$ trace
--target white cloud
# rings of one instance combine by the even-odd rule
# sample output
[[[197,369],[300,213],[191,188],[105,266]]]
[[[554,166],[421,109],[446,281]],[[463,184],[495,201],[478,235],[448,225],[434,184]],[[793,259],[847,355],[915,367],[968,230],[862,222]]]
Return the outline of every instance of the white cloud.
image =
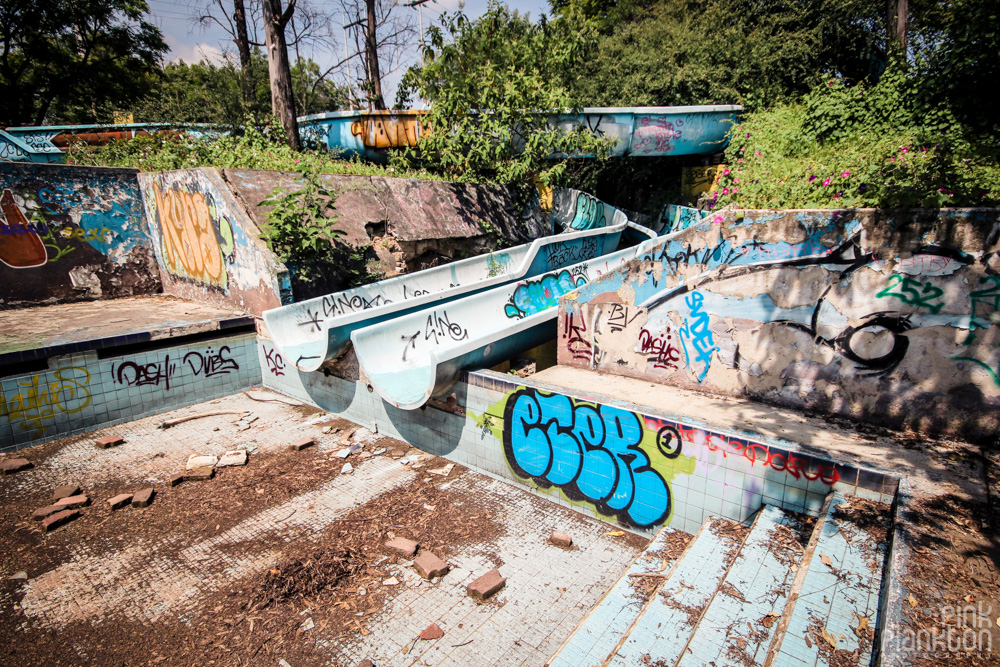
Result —
[[[225,56],[221,49],[207,42],[199,42],[193,39],[193,35],[189,33],[181,37],[165,32],[164,39],[170,49],[167,58],[169,62],[175,62],[182,61],[189,64],[193,64],[203,61],[217,65],[225,63]]]

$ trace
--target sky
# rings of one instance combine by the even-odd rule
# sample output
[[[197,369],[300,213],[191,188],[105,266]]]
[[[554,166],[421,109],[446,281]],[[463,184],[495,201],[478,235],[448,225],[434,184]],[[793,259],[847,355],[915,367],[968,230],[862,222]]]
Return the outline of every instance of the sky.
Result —
[[[182,60],[191,63],[203,60],[216,63],[222,62],[224,51],[235,51],[228,35],[217,25],[207,29],[191,19],[197,8],[207,5],[212,0],[147,0],[150,6],[151,21],[159,27],[170,50],[167,56],[168,61]],[[443,12],[458,10],[461,0],[432,0],[423,6],[423,24],[425,31],[432,22],[436,22]],[[511,8],[522,13],[530,13],[533,20],[549,10],[548,0],[509,0],[505,3]],[[418,56],[415,48],[409,61],[395,72],[384,77],[383,87],[387,89],[386,100],[391,103],[395,96],[395,89],[404,70]],[[488,0],[465,0],[463,11],[471,18],[477,18],[487,10]],[[333,53],[316,53],[311,56],[322,66],[332,65],[342,59],[342,41]],[[416,25],[416,9],[400,7],[400,11],[413,13]],[[408,0],[395,0],[400,4]],[[321,4],[325,0],[313,0]],[[222,0],[228,5],[228,0]]]

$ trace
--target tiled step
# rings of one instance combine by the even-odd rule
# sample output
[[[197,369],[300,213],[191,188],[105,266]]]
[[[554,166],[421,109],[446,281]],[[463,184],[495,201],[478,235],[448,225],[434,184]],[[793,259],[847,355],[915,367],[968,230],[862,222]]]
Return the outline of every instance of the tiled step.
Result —
[[[692,536],[664,527],[656,536],[625,573],[581,622],[567,641],[546,664],[551,667],[576,667],[602,664],[641,612],[644,605],[643,597],[637,597],[636,588],[641,585],[653,588],[648,596],[655,596],[665,580],[665,576],[684,550],[683,544],[691,542]],[[630,576],[650,573],[655,577],[642,577]]]
[[[793,608],[785,611],[790,617],[779,645],[771,651],[776,654],[771,664],[782,667],[813,667],[818,665],[847,664],[868,665],[871,659],[885,554],[885,537],[888,531],[889,517],[887,513],[868,526],[862,526],[853,520],[838,515],[836,508],[865,501],[835,493],[821,525],[817,525],[818,539],[811,557],[803,566],[808,568]]]
[[[737,556],[691,637],[678,663],[679,667],[701,667],[705,665],[741,665],[745,667],[764,665],[769,646],[775,633],[808,540],[802,533],[812,525],[802,526],[800,519],[773,506],[764,506],[761,511]]]
[[[703,612],[709,604],[737,554],[745,536],[745,530],[737,524],[713,517],[708,520],[687,552],[677,564],[654,599],[650,602],[607,664],[616,667],[633,667],[646,664],[673,665],[680,657]]]

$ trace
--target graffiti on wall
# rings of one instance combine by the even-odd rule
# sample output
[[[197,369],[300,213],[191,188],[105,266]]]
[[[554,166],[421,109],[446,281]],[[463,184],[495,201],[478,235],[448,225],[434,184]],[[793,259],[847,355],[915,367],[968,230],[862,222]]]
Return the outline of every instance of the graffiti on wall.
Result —
[[[587,282],[586,267],[578,272],[572,274],[570,270],[563,270],[557,273],[547,274],[538,279],[526,280],[518,284],[505,308],[505,313],[508,318],[520,319],[557,306],[559,297],[570,292]]]
[[[0,394],[0,417],[37,437],[43,436],[47,426],[51,425],[59,415],[69,415],[81,412],[91,403],[90,382],[92,374],[84,367],[68,366],[56,370],[50,374],[35,374],[21,379],[11,391],[5,390]]]
[[[112,364],[110,372],[115,383],[124,386],[150,386],[161,387],[165,390],[171,390],[171,381],[177,372],[179,364],[182,370],[188,370],[193,377],[209,378],[218,375],[226,375],[239,370],[239,363],[232,358],[230,346],[224,345],[215,350],[210,346],[205,351],[192,350],[180,357],[179,363],[177,356],[172,361],[168,353],[163,359],[142,363],[130,360]]]
[[[684,119],[673,120],[667,116],[639,116],[636,120],[636,127],[634,131],[631,148],[633,153],[641,155],[654,153],[661,154],[672,152],[676,141],[681,138]]]
[[[995,239],[963,219],[949,221],[947,230],[930,221],[893,250],[864,239],[868,221],[854,218],[840,222],[830,216],[789,226],[788,236],[800,239],[792,243],[772,240],[747,223],[692,228],[641,257],[639,262],[579,289],[579,297],[560,304],[559,362],[664,382],[756,396],[861,416],[887,389],[871,379],[892,375],[895,391],[884,400],[899,402],[909,393],[935,405],[953,404],[971,414],[983,412],[954,398],[966,391],[984,408],[1000,398],[1000,266]],[[672,363],[650,353],[655,332],[672,332],[670,343],[680,350],[680,360]],[[943,237],[979,239],[958,247],[929,242]],[[621,313],[626,307],[640,312],[636,321],[622,330]],[[956,423],[937,408],[935,423]],[[926,416],[899,410],[900,420]]]
[[[362,114],[360,118],[351,122],[351,132],[353,136],[360,137],[366,148],[373,149],[404,148],[416,145],[421,133],[420,121],[419,117],[411,115],[381,114]]]
[[[268,347],[262,343],[261,348],[264,354],[265,362],[269,372],[273,375],[277,377],[285,375],[286,364],[280,352],[274,347]]]
[[[607,227],[607,221],[605,213],[605,206],[603,202],[588,194],[581,192],[577,193],[575,211],[573,219],[570,223],[568,227],[578,231]]]
[[[785,484],[776,479],[765,482],[763,474],[742,476],[755,466],[802,481],[816,481],[828,488],[841,480],[841,472],[835,464],[748,439],[712,431],[668,419],[636,413],[620,407],[592,402],[524,386],[510,392],[495,407],[504,418],[500,433],[506,463],[518,478],[531,481],[543,489],[556,488],[571,500],[590,504],[599,512],[626,525],[643,528],[670,522],[671,515],[682,510],[685,503],[702,501],[670,488],[679,475],[693,475],[705,479],[707,496],[734,499],[733,489],[737,490],[748,513],[757,510],[768,483]],[[823,497],[828,491],[820,489],[816,494]],[[742,473],[735,478],[731,473],[738,470]]]
[[[646,431],[636,414],[611,406],[590,404],[557,394],[547,394],[531,388],[523,388],[508,397],[504,413],[503,447],[507,461],[518,476],[531,479],[543,487],[558,486],[570,499],[590,502],[602,513],[615,516],[624,523],[641,527],[662,523],[670,513],[670,493],[664,478],[651,467],[648,455],[641,445]],[[674,457],[680,454],[679,448],[669,454]]]
[[[211,192],[188,188],[182,185],[175,185],[164,191],[158,182],[153,182],[147,197],[147,204],[154,203],[153,213],[161,233],[161,250],[165,269],[173,276],[224,290],[228,289],[228,276],[227,265],[234,260],[235,248],[233,228],[229,219],[222,214]]]
[[[41,208],[32,212],[30,222],[24,210],[17,203],[11,189],[4,189],[0,198],[0,262],[11,268],[39,268],[50,262],[55,262],[76,249],[75,243],[88,243],[102,253],[112,241],[112,231],[107,227],[86,227],[81,224],[75,224],[59,205],[49,189],[40,189],[37,194]],[[43,214],[43,210],[54,217],[48,218]]]

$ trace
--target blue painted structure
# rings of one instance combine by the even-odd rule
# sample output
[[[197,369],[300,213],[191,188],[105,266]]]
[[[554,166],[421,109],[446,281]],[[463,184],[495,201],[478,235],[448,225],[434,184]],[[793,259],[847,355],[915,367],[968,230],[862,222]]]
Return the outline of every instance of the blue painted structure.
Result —
[[[104,125],[99,124],[79,125],[10,127],[0,130],[0,160],[43,163],[52,162],[62,162],[65,146],[77,141],[95,145],[102,145],[112,140],[119,140],[162,132],[184,132],[197,136],[216,136],[225,132],[207,124],[132,123],[128,124]]]
[[[722,150],[726,144],[726,135],[732,124],[738,120],[742,107],[737,105],[707,105],[671,107],[604,107],[584,108],[581,113],[552,115],[550,121],[555,126],[569,130],[583,127],[598,135],[615,139],[610,156],[668,156],[712,154]],[[304,142],[349,156],[358,156],[373,160],[384,160],[388,148],[403,148],[417,144],[421,133],[420,119],[427,112],[415,110],[374,112],[362,111],[343,111],[320,113],[299,118],[300,132]]]

